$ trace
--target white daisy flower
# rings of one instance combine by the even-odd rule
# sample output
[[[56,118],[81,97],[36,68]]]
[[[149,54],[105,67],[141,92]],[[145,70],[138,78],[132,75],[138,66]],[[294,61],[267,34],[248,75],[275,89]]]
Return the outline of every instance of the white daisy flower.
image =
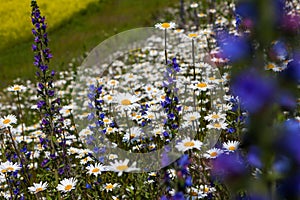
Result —
[[[213,88],[214,86],[210,84],[207,82],[192,81],[192,85],[189,86],[189,88],[191,88],[195,90],[204,91],[206,91]]]
[[[0,167],[0,171],[1,173],[12,172],[20,170],[21,168],[17,163],[13,163],[9,161],[5,161],[7,162],[1,163]]]
[[[196,15],[200,18],[206,17],[208,15],[204,13],[199,13]]]
[[[118,131],[118,129],[113,127],[107,127],[106,130],[106,134],[109,134],[114,133]]]
[[[207,185],[200,185],[200,189],[204,192],[202,193],[207,193],[205,194],[214,192],[217,190],[213,187],[211,187]]]
[[[62,107],[62,109],[58,112],[61,114],[65,117],[66,117],[70,115],[72,110],[72,106],[66,106]]]
[[[90,157],[88,156],[80,160],[80,164],[84,165],[91,161],[92,161],[94,160]]]
[[[39,183],[33,183],[33,186],[29,187],[28,188],[28,189],[30,192],[35,194],[42,191],[46,190],[48,186],[48,183],[47,182],[43,183],[42,181]]]
[[[206,79],[207,82],[214,84],[219,84],[221,81],[221,79],[216,78],[215,75],[210,75],[212,76],[208,76]]]
[[[0,118],[0,126],[3,127],[9,127],[12,125],[10,124],[15,124],[17,123],[17,119],[15,115],[10,114],[4,117]]]
[[[184,32],[184,29],[178,29],[174,30],[174,33],[179,34]]]
[[[214,112],[210,114],[209,115],[204,117],[205,120],[214,122],[222,120],[220,121],[222,121],[226,119],[226,114],[224,113],[218,113]]]
[[[160,126],[156,128],[155,127],[152,131],[152,133],[154,136],[158,136],[162,137],[162,136],[165,131],[164,127]]]
[[[222,130],[227,129],[228,124],[223,121],[219,121],[221,122],[213,122],[207,125],[207,128],[210,129],[215,129],[219,130],[224,129]]]
[[[76,154],[80,151],[79,150],[78,148],[77,148],[72,147],[68,148],[68,153],[67,151],[68,155]]]
[[[135,102],[139,101],[139,98],[135,96],[128,93],[120,93],[116,95],[114,99],[117,104],[118,104],[116,108],[119,109],[121,109],[123,111],[131,110],[137,107],[139,107],[139,104]]]
[[[104,117],[103,120],[102,120],[105,125],[107,125],[111,123],[113,121],[107,117]]]
[[[224,152],[223,151],[223,150],[217,148],[214,148],[207,150],[206,153],[205,152],[203,156],[206,158],[208,158],[212,159],[217,157]]]
[[[198,3],[194,2],[190,4],[190,8],[197,8],[198,7]]]
[[[113,101],[113,96],[112,96],[109,94],[108,94],[104,96],[103,99],[105,102],[109,104],[110,103]]]
[[[190,197],[192,199],[197,199],[195,198],[201,199],[207,196],[207,194],[203,193],[203,190],[199,188],[199,186],[195,187],[193,187],[187,188],[187,193]]]
[[[180,151],[184,152],[185,151],[195,148],[199,150],[200,150],[201,147],[203,143],[201,141],[197,140],[193,140],[187,137],[188,138],[186,138],[177,144],[176,145],[175,147]]]
[[[201,117],[199,112],[191,112],[193,113],[188,113],[183,116],[183,119],[190,122],[194,121],[200,118]]]
[[[79,132],[79,136],[81,137],[85,137],[93,134],[93,130],[92,132],[89,128],[86,128],[84,129]]]
[[[119,200],[121,199],[115,196],[112,196],[112,199],[115,200]]]
[[[109,160],[113,160],[119,157],[118,156],[117,154],[110,154],[108,155],[107,156]]]
[[[108,85],[111,87],[116,87],[119,83],[119,81],[115,80],[110,80],[109,82],[108,80]]]
[[[107,166],[107,170],[110,171],[118,172],[118,176],[120,176],[124,173],[122,172],[128,172],[140,170],[139,168],[136,168],[136,162],[135,162],[130,166],[128,166],[129,161],[130,160],[126,159],[123,161],[115,161],[114,163],[110,163],[110,166]]]
[[[116,183],[112,184],[113,183],[107,183],[104,185],[103,186],[106,191],[107,192],[112,191],[114,188],[119,187],[120,187],[120,184]]]
[[[27,88],[25,86],[21,85],[14,85],[6,89],[9,91],[12,92],[19,92],[26,91]]]
[[[167,23],[169,22],[165,22],[163,23],[159,23],[155,24],[155,28],[157,28],[163,30],[167,29],[171,29],[175,28],[176,24],[173,22],[171,22]]]
[[[69,192],[74,189],[75,189],[77,183],[77,179],[73,178],[65,178],[59,182],[61,183],[57,185],[59,186],[56,187],[57,190],[62,192],[65,193]]]
[[[125,133],[124,137],[123,135],[123,140],[128,141],[135,138],[139,138],[143,133],[141,128],[137,127],[133,127],[129,129],[129,132]]]
[[[235,152],[233,151],[237,150],[238,146],[239,146],[240,142],[236,141],[229,141],[226,143],[225,141],[223,144],[223,148],[227,150],[225,151],[231,152]]]
[[[86,167],[86,168],[88,171],[87,173],[90,175],[94,175],[96,176],[100,174],[101,174],[102,171],[105,171],[105,167],[101,164],[99,163],[94,164],[96,165],[91,165]]]

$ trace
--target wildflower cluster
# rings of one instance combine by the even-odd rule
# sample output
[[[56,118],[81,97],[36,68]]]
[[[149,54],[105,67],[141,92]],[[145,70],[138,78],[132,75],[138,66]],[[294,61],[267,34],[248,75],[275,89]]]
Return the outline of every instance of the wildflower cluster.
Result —
[[[300,195],[296,186],[299,185],[299,98],[296,94],[299,86],[299,47],[295,41],[299,41],[299,6],[295,6],[296,1],[272,1],[276,19],[259,12],[265,9],[266,3],[217,1],[192,2],[187,6],[181,1],[181,21],[157,23],[155,27],[160,31],[154,31],[142,40],[147,45],[136,49],[136,43],[126,51],[111,51],[104,45],[90,54],[81,66],[71,63],[74,71],[56,73],[50,70],[49,63],[52,57],[48,44],[47,25],[39,9],[36,1],[32,1],[32,11],[34,64],[37,70],[37,84],[18,80],[5,90],[5,97],[1,96],[0,137],[0,197],[7,199],[178,199],[298,199]],[[16,97],[16,101],[6,103],[1,100]],[[143,31],[133,33],[134,39],[139,35],[146,35]],[[171,10],[170,17],[178,11]],[[117,41],[118,46],[122,46],[122,41]],[[176,29],[176,24],[180,24],[180,29]],[[268,21],[266,27],[260,26]],[[126,39],[131,39],[127,33]]]

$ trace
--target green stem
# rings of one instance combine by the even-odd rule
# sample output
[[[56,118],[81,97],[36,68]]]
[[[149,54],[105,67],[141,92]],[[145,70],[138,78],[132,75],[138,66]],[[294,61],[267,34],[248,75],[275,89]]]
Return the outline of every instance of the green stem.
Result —
[[[165,36],[165,63],[167,66],[168,61],[167,63],[167,29],[164,30]]]
[[[195,56],[194,43],[194,39],[192,39],[192,53],[193,67],[193,78],[194,82],[196,79],[195,64]]]
[[[21,108],[21,104],[20,95],[18,91],[17,92],[17,99],[18,103],[17,104],[19,116],[19,119],[21,123],[21,129],[22,133],[23,141],[25,141],[25,137],[24,126],[24,122]]]

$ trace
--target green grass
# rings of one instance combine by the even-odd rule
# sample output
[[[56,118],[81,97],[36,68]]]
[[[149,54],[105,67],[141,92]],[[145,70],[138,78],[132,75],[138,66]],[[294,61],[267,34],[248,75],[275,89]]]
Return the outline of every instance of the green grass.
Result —
[[[164,9],[178,2],[178,0],[105,0],[89,4],[87,8],[73,15],[70,19],[63,21],[60,25],[53,27],[49,33],[50,45],[53,56],[50,68],[60,70],[66,69],[72,58],[78,57],[85,52],[90,50],[102,41],[112,35],[129,29],[148,26],[153,26],[157,21],[157,16],[164,14]],[[31,45],[33,42],[33,37],[28,33],[27,39],[16,41],[12,45],[0,50],[0,88],[9,85],[12,81],[18,77],[25,79],[34,79],[35,68],[33,65],[33,54],[31,50]],[[51,24],[47,25],[51,28]]]

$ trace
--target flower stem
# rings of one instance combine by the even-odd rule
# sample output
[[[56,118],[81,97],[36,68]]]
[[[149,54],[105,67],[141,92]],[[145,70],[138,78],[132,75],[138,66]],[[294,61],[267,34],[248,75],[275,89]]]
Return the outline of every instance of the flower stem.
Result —
[[[194,39],[192,39],[192,53],[193,67],[193,78],[194,82],[196,79],[195,64],[195,56],[194,43]]]
[[[167,29],[164,30],[165,32],[164,31],[165,35],[165,63],[167,66],[168,61],[167,63]]]
[[[24,124],[24,122],[22,113],[21,104],[20,95],[18,91],[17,92],[17,96],[18,104],[17,102],[18,109],[19,119],[21,123],[21,129],[22,133],[23,141],[25,141]]]

